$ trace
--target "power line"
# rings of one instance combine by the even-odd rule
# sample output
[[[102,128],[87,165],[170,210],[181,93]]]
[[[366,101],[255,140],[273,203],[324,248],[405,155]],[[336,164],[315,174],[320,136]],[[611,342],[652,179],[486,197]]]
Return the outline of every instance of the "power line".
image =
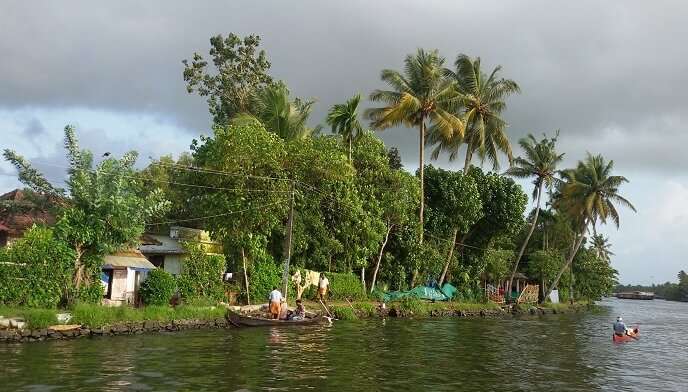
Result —
[[[232,173],[224,171],[219,170],[196,167],[176,164],[171,164],[153,161],[151,164],[161,166],[168,167],[190,171],[221,175],[233,177],[243,177],[261,179],[281,181],[292,181],[291,179],[282,177],[260,176],[247,174],[237,173]]]
[[[260,206],[250,207],[242,210],[230,211],[226,213],[219,214],[200,217],[174,220],[145,224],[150,226],[159,225],[170,224],[175,223],[192,221],[201,220],[219,217],[223,216],[227,216],[252,210],[261,208],[265,208],[282,203],[284,200],[281,201]]]
[[[231,188],[210,186],[193,184],[183,183],[171,181],[160,180],[145,178],[141,176],[132,176],[121,174],[121,177],[144,181],[149,181],[168,184],[192,187],[197,188],[217,190],[233,191],[254,192],[279,193],[289,193],[291,192],[288,190],[254,189],[240,188]],[[71,167],[38,161],[32,161],[32,163],[36,163],[40,165],[50,166],[67,169],[71,169]],[[91,169],[81,169],[95,174],[98,171]]]

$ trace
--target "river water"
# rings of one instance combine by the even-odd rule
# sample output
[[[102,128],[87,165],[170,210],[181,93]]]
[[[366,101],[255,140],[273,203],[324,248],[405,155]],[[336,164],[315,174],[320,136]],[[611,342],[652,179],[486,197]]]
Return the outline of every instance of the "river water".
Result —
[[[688,303],[621,300],[604,300],[600,311],[571,315],[532,316],[515,319],[372,320],[359,322],[336,322],[333,327],[253,328],[110,337],[25,344],[0,344],[0,391],[96,390],[101,391],[137,390],[206,390],[210,391],[305,390],[374,390],[397,391],[415,390],[510,391],[520,390],[549,391],[611,390],[618,391],[688,391]],[[640,325],[641,337],[638,341],[615,345],[611,340],[611,321],[620,314],[628,323]]]

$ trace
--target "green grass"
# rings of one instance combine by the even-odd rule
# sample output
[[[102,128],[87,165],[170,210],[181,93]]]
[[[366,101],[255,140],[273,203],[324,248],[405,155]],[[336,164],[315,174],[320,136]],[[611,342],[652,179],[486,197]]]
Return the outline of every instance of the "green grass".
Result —
[[[191,319],[206,320],[210,320],[224,317],[226,310],[220,307],[184,305],[174,308],[167,306],[148,306],[141,308],[134,308],[126,306],[114,307],[106,307],[98,305],[90,305],[82,304],[74,307],[72,311],[73,319],[73,323],[88,325],[92,327],[97,327],[121,323],[149,321],[168,322],[175,320],[186,320]]]
[[[334,317],[340,320],[355,320],[359,318],[354,311],[350,306],[346,305],[334,305],[329,307],[330,311]]]
[[[26,322],[28,328],[39,329],[46,328],[49,326],[57,324],[57,320],[56,315],[58,311],[54,309],[42,309],[20,308],[13,308],[0,305],[0,315],[1,315],[7,318],[12,317],[22,317]]]

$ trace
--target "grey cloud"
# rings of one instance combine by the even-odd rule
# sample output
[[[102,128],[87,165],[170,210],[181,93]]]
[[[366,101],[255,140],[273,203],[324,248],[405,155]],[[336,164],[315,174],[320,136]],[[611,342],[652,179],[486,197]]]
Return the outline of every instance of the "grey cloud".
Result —
[[[24,135],[28,138],[33,140],[37,137],[45,133],[45,128],[42,122],[38,118],[34,117],[26,123],[24,130]]]
[[[520,82],[524,93],[510,100],[507,115],[513,140],[529,132],[562,130],[562,149],[577,156],[586,142],[592,151],[597,138],[605,129],[613,128],[629,141],[653,131],[662,138],[686,128],[686,106],[688,90],[675,87],[688,83],[688,55],[676,46],[688,31],[684,20],[688,5],[679,1],[657,4],[635,1],[555,3],[548,1],[506,2],[374,1],[340,2],[304,1],[242,1],[203,3],[151,1],[98,4],[89,1],[13,3],[4,6],[0,18],[0,50],[5,56],[0,65],[0,106],[7,108],[38,106],[54,108],[78,106],[117,111],[151,113],[174,121],[195,134],[208,128],[209,118],[203,98],[187,95],[181,75],[181,61],[196,52],[207,53],[209,36],[219,33],[260,33],[273,65],[273,75],[287,81],[295,94],[318,98],[313,122],[322,122],[328,107],[358,92],[365,94],[381,86],[378,76],[382,68],[401,68],[403,57],[418,47],[439,48],[450,65],[458,52],[482,56],[485,66],[504,65],[504,75]],[[624,168],[651,168],[662,170],[683,158],[676,148],[644,155],[641,160],[633,159],[639,148],[631,142],[599,146]],[[408,166],[416,165],[417,133],[413,130],[391,130],[382,134],[388,144],[399,145]],[[659,130],[643,127],[667,116],[680,120]]]

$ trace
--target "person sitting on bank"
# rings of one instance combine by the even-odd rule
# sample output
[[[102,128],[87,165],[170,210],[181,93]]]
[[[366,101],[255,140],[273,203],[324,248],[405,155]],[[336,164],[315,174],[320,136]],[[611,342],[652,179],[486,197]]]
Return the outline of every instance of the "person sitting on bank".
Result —
[[[325,302],[326,298],[327,291],[329,286],[329,281],[327,277],[326,277],[324,273],[321,273],[320,276],[318,284],[318,296],[320,300],[321,301]]]
[[[269,295],[269,308],[270,314],[273,319],[278,319],[281,311],[281,303],[283,298],[281,293],[274,285],[272,290]]]
[[[618,336],[624,336],[624,335],[628,334],[628,330],[626,326],[623,321],[622,317],[617,317],[616,321],[613,325],[614,333]]]

